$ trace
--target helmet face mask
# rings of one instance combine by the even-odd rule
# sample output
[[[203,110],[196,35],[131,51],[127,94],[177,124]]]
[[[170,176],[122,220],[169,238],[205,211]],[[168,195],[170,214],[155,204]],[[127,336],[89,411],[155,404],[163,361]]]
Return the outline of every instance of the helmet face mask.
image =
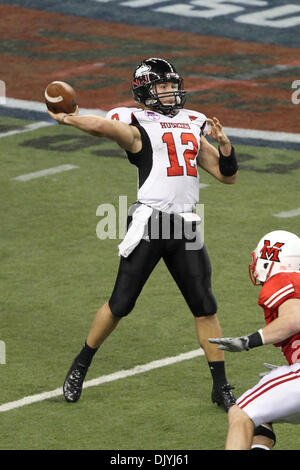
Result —
[[[300,240],[298,236],[292,233],[283,230],[268,233],[260,240],[256,248],[252,253],[252,262],[249,266],[249,273],[251,281],[255,285],[262,285],[269,279],[276,274],[282,272],[300,272]]]
[[[249,266],[249,272],[250,278],[252,283],[257,286],[259,285],[263,285],[270,277],[274,266],[274,262],[261,260],[257,255],[257,250],[254,250],[251,254],[252,258],[252,262]]]
[[[156,58],[151,58],[143,61],[134,71],[132,85],[132,92],[135,100],[154,111],[157,111],[165,115],[172,114],[176,114],[178,109],[180,109],[184,106],[186,98],[186,91],[183,90],[183,80],[177,72],[174,66],[164,59]],[[161,83],[173,83],[177,85],[173,91],[169,90],[165,92],[157,92],[157,85]],[[172,103],[166,102],[166,98],[173,98]]]
[[[256,272],[256,267],[257,259],[256,252],[254,251],[252,251],[251,255],[252,259],[252,263],[250,264],[249,265],[249,274],[251,282],[255,285],[260,285],[260,281],[258,281],[258,276]]]

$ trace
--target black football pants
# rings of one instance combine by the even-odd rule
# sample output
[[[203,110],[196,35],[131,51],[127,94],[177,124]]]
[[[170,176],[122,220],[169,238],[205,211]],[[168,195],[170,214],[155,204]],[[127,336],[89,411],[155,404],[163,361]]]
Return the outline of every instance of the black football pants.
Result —
[[[128,315],[131,311],[145,284],[151,273],[162,257],[169,271],[177,284],[189,307],[195,317],[206,316],[216,313],[217,309],[217,304],[211,288],[211,266],[208,254],[204,245],[201,249],[188,249],[186,244],[191,241],[183,237],[179,239],[174,238],[172,232],[170,238],[166,239],[158,238],[147,240],[142,239],[140,243],[127,258],[121,256],[117,277],[113,291],[109,301],[109,305],[112,312],[115,316],[120,317]]]

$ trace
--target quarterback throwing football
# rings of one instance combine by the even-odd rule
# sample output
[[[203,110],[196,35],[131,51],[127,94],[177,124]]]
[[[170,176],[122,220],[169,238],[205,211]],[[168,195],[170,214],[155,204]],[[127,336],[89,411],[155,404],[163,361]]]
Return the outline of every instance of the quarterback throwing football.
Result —
[[[270,423],[276,423],[285,422],[295,424],[300,424],[300,237],[287,231],[279,230],[267,234],[261,239],[252,255],[252,263],[249,267],[250,276],[253,283],[262,286],[258,300],[258,304],[263,308],[266,326],[258,331],[248,336],[233,338],[222,338],[208,339],[212,343],[219,344],[220,349],[233,352],[237,352],[268,344],[273,344],[281,349],[289,365],[277,367],[269,364],[265,364],[271,371],[262,375],[262,379],[254,387],[243,394],[229,411],[228,417],[229,425],[226,443],[226,450],[245,450],[250,449],[254,438],[254,447],[270,449],[275,441],[275,436]]]
[[[122,318],[130,313],[144,285],[158,262],[162,258],[178,286],[195,318],[198,340],[205,352],[213,378],[212,400],[227,409],[236,402],[225,374],[224,353],[208,342],[208,337],[220,336],[221,330],[216,314],[217,306],[211,287],[211,265],[205,246],[199,242],[187,249],[187,241],[193,240],[187,233],[191,227],[195,240],[200,234],[193,229],[200,221],[193,212],[199,198],[199,177],[197,165],[204,169],[222,183],[231,184],[236,180],[238,168],[234,150],[218,119],[209,119],[199,112],[183,109],[186,98],[182,79],[170,62],[160,58],[151,58],[142,61],[135,69],[132,82],[133,96],[140,107],[130,108],[117,108],[110,111],[105,118],[92,115],[81,116],[49,113],[57,121],[94,135],[111,139],[126,151],[129,161],[136,166],[138,173],[138,201],[130,208],[127,234],[119,246],[120,264],[115,286],[109,299],[97,312],[83,348],[74,360],[68,373],[63,388],[67,402],[76,402],[80,397],[84,379],[94,354]],[[204,137],[210,124],[209,134],[219,145],[218,150]],[[170,223],[168,237],[163,231],[163,225],[168,216]],[[183,226],[182,236],[178,238],[176,229]]]

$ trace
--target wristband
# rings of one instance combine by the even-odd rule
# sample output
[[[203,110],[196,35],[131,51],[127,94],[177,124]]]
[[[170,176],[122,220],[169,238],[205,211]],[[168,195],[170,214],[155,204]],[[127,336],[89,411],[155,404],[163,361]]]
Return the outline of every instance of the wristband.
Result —
[[[220,171],[223,176],[232,176],[236,173],[238,169],[238,165],[235,153],[234,147],[232,146],[231,148],[231,152],[229,156],[224,156],[221,152],[220,147],[218,148],[219,152],[219,167]]]
[[[251,349],[255,347],[262,346],[264,343],[262,332],[262,330],[260,330],[248,336],[248,348]]]

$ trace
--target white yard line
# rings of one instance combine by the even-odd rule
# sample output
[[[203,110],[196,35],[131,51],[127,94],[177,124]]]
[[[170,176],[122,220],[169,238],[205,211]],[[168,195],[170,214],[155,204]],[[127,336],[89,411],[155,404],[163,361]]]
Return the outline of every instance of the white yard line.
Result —
[[[296,208],[298,209],[295,209],[274,214],[275,217],[282,218],[290,218],[295,217],[300,215],[300,208]]]
[[[51,175],[62,172],[67,171],[78,168],[80,167],[73,165],[69,164],[65,164],[59,166],[42,170],[26,174],[25,174],[12,178],[12,180],[18,181],[22,181],[22,182],[42,177]]]
[[[133,369],[123,370],[117,372],[84,382],[84,389],[121,379],[129,377],[163,367],[167,366],[204,355],[204,351],[200,348],[199,349],[180,354],[176,356],[166,358],[141,365],[135,366]],[[18,400],[0,405],[0,412],[4,412],[49,399],[63,395],[62,387],[61,387],[51,391],[44,392],[34,395],[28,396]]]

